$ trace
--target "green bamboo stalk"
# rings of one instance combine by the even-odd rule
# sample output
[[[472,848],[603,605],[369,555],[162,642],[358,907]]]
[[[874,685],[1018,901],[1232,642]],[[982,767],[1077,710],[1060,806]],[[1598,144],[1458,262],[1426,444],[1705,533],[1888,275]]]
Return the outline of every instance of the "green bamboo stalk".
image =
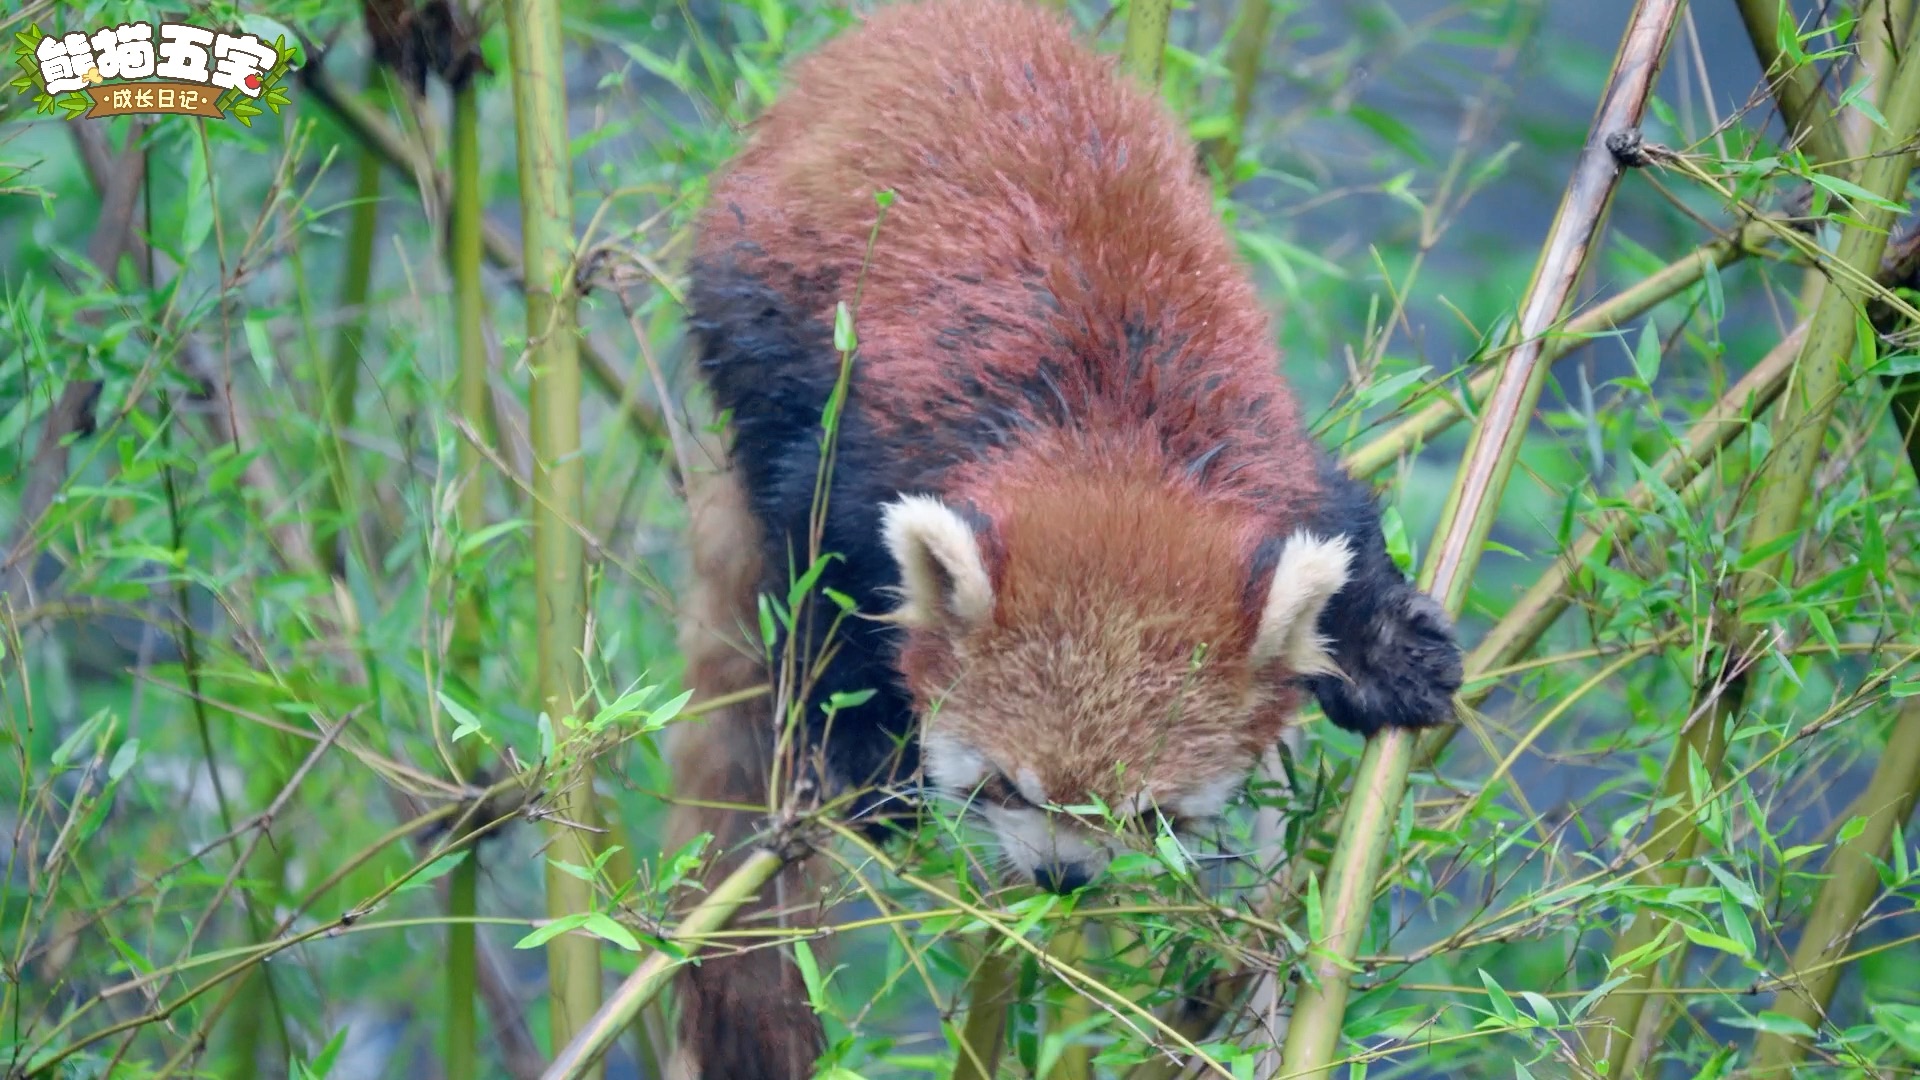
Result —
[[[1865,829],[1834,851],[1825,867],[1826,876],[1790,962],[1788,973],[1799,985],[1777,992],[1769,1010],[1817,1028],[1831,1001],[1840,973],[1839,961],[1878,888],[1878,872],[1873,860],[1888,857],[1893,826],[1910,818],[1920,791],[1920,700],[1912,700],[1902,708],[1866,790],[1846,814],[1866,817]],[[1911,0],[1892,0],[1875,4],[1864,24],[1868,27],[1862,47],[1863,69],[1882,77],[1892,66],[1892,43],[1882,31],[1885,20],[1891,19],[1896,34],[1911,16]],[[1906,386],[1895,385],[1891,409],[1914,476],[1920,480],[1920,379],[1908,379]],[[1791,1073],[1809,1049],[1802,1039],[1767,1032],[1755,1042],[1753,1073]],[[1861,117],[1850,133],[1862,144],[1870,143],[1872,127]]]
[[[1082,1042],[1066,1044],[1048,1080],[1094,1080],[1092,1047]],[[1049,953],[1069,967],[1078,967],[1088,952],[1087,929],[1086,924],[1070,924],[1059,928],[1049,945]],[[1094,1004],[1079,992],[1070,990],[1068,1000],[1055,1010],[1050,1021],[1052,1030],[1064,1033],[1084,1024],[1094,1015]]]
[[[1901,380],[1889,379],[1894,391],[1890,406],[1907,455],[1917,475],[1920,475],[1920,376],[1908,376]]]
[[[1873,295],[1866,284],[1875,280],[1896,214],[1886,207],[1855,204],[1850,215],[1860,223],[1843,228],[1836,259],[1854,272],[1826,279],[1801,355],[1793,390],[1785,400],[1782,416],[1784,435],[1774,450],[1782,493],[1764,495],[1752,526],[1754,546],[1796,531],[1825,437],[1827,421],[1843,386],[1844,367],[1855,345],[1859,318]],[[1902,63],[1889,90],[1886,114],[1891,130],[1902,134],[1875,139],[1873,156],[1861,171],[1861,185],[1884,200],[1899,201],[1915,161],[1910,138],[1920,127],[1920,63]],[[1773,586],[1788,555],[1782,550],[1748,571],[1742,591],[1760,592]],[[1920,45],[1920,33],[1909,36],[1909,46]]]
[[[395,175],[407,184],[417,187],[422,177],[430,178],[434,193],[444,197],[452,181],[442,174],[380,113],[341,89],[319,64],[300,69],[299,78],[313,100],[329,111],[363,148],[371,148]],[[639,399],[609,359],[589,339],[578,342],[579,355],[587,374],[605,397],[620,404],[625,419],[645,446],[665,441],[667,427],[655,403]],[[489,260],[518,286],[524,287],[525,271],[514,243],[506,233],[489,224],[483,225],[483,250]]]
[[[1893,65],[1893,43],[1888,37],[1888,27],[1897,35],[1913,16],[1914,0],[1873,0],[1862,19],[1861,65],[1863,72],[1882,79]],[[1904,377],[1885,376],[1882,381],[1893,394],[1890,404],[1896,426],[1916,475],[1920,477],[1920,374]],[[1844,117],[1851,147],[1863,152],[1869,144],[1875,127],[1864,111],[1854,109]]]
[[[338,328],[332,363],[318,365],[325,431],[324,448],[327,476],[315,499],[313,546],[329,572],[337,576],[343,572],[344,560],[340,544],[344,512],[352,505],[349,468],[342,433],[353,424],[371,278],[371,267],[378,222],[381,172],[380,156],[364,146],[356,156],[355,200],[350,217],[339,305],[343,318]],[[380,85],[379,68],[368,73],[368,93],[374,93]]]
[[[1856,85],[1863,78],[1883,79],[1892,71],[1894,39],[1900,35],[1911,13],[1913,0],[1869,0],[1863,7],[1859,22],[1859,42],[1857,52]],[[1874,124],[1867,112],[1858,108],[1851,108],[1839,117],[1840,136],[1850,157],[1857,158],[1863,156],[1870,142]]]
[[[1807,157],[1816,165],[1842,162],[1847,154],[1832,118],[1819,73],[1810,62],[1795,64],[1784,56],[1779,46],[1781,0],[1738,0],[1738,7],[1763,71],[1773,83],[1773,92],[1791,141],[1796,138]]]
[[[1121,60],[1123,67],[1153,85],[1160,84],[1173,0],[1129,0]]]
[[[540,706],[558,739],[570,731],[574,708],[584,688],[581,654],[585,621],[582,540],[568,525],[581,517],[580,401],[581,383],[575,309],[570,169],[560,14],[557,0],[508,0],[507,11],[521,194],[526,310],[531,376],[530,427],[534,461],[532,514],[537,585],[538,689]],[[546,876],[548,914],[556,918],[592,909],[593,886],[555,867],[554,862],[593,866],[592,830],[597,814],[590,761],[581,760],[553,777],[553,818]],[[591,1018],[599,1004],[601,967],[597,940],[584,934],[561,934],[547,943],[552,1046],[564,1045]],[[598,1079],[597,1065],[582,1072]]]
[[[1843,369],[1854,348],[1859,318],[1872,294],[1859,280],[1870,280],[1880,268],[1894,212],[1878,206],[1857,205],[1851,210],[1855,223],[1844,225],[1835,260],[1847,271],[1821,280],[1813,315],[1796,361],[1791,387],[1781,403],[1776,446],[1765,468],[1768,480],[1748,529],[1744,549],[1753,551],[1798,532],[1835,401],[1845,385]],[[1736,618],[1724,619],[1723,660],[1697,694],[1692,721],[1677,742],[1662,787],[1677,803],[1657,817],[1656,829],[1692,815],[1690,774],[1697,764],[1715,776],[1724,755],[1727,723],[1743,705],[1746,678],[1736,675],[1722,681],[1722,669],[1750,653],[1755,638]],[[1603,1023],[1590,1030],[1583,1049],[1588,1065],[1616,1078],[1646,1059],[1657,1023],[1641,1024],[1658,971],[1648,963],[1609,993],[1594,1010]],[[1920,129],[1920,63],[1902,63],[1884,97],[1890,135],[1881,132],[1860,174],[1860,184],[1881,199],[1898,199],[1913,168],[1912,135]],[[1669,838],[1649,852],[1642,882],[1669,885],[1679,882],[1699,843],[1697,830],[1683,827],[1662,833]],[[1672,923],[1647,910],[1618,937],[1608,971],[1616,970],[1625,956],[1659,956],[1661,943],[1679,936]],[[1743,572],[1735,581],[1736,602],[1744,607],[1775,588],[1789,555],[1784,549]],[[1920,35],[1909,34],[1908,50],[1920,45]]]
[[[1694,815],[1691,778],[1696,768],[1709,777],[1717,775],[1724,760],[1728,725],[1744,702],[1740,685],[1716,686],[1710,697],[1697,703],[1679,739],[1662,780],[1660,799],[1666,805],[1656,814],[1652,833],[1657,839],[1642,852],[1647,866],[1637,883],[1672,888],[1682,883],[1698,850],[1700,831],[1682,824]],[[1601,1000],[1593,1012],[1602,1022],[1588,1032],[1585,1045],[1592,1068],[1608,1067],[1608,1076],[1619,1076],[1621,1068],[1638,1068],[1651,1031],[1641,1027],[1647,1001],[1660,980],[1656,962],[1641,961],[1643,966]],[[1608,969],[1609,978],[1632,955],[1656,957],[1676,934],[1672,925],[1646,910],[1617,938]]]
[[[453,196],[449,253],[455,296],[459,413],[479,437],[491,444],[488,373],[481,271],[481,201],[477,87],[469,80],[454,90],[452,157]],[[450,874],[448,900],[449,925],[443,1057],[447,1080],[472,1080],[479,1075],[478,1035],[475,1006],[478,958],[475,925],[480,851],[474,846]],[[482,621],[475,589],[463,589],[456,606],[450,660],[463,681],[477,687],[482,646]],[[485,520],[486,460],[469,439],[460,439],[458,517],[462,533],[481,529]],[[479,764],[476,744],[470,740],[454,751],[464,780],[471,781]]]
[[[994,1080],[1005,1043],[1008,1010],[1017,996],[1018,960],[1006,949],[984,949],[967,983],[968,1005],[952,1080]],[[992,940],[988,937],[984,944],[991,946]]]
[[[1214,162],[1224,175],[1231,172],[1244,143],[1246,124],[1251,112],[1254,91],[1261,69],[1261,61],[1271,34],[1273,9],[1272,0],[1242,0],[1233,37],[1229,44],[1227,66],[1233,80],[1230,130],[1213,147]]]
[[[1553,364],[1585,345],[1592,336],[1612,331],[1700,282],[1708,265],[1721,270],[1757,252],[1776,235],[1774,227],[1765,221],[1752,221],[1732,235],[1702,245],[1611,298],[1573,318],[1544,347],[1545,362]],[[1356,477],[1370,477],[1386,469],[1401,456],[1448,429],[1465,417],[1460,401],[1451,397],[1439,397],[1344,457],[1343,464]],[[1466,396],[1476,408],[1484,404],[1501,371],[1492,364],[1469,380]]]
[[[1866,911],[1881,890],[1877,861],[1888,858],[1893,828],[1909,819],[1920,793],[1920,699],[1909,699],[1898,715],[1886,747],[1869,782],[1863,801],[1867,818],[1864,830],[1834,850],[1824,869],[1826,876],[1794,952],[1788,974],[1796,983],[1777,992],[1770,1007],[1773,1012],[1793,1018],[1816,1030],[1822,1024],[1843,968],[1840,963]],[[1808,1044],[1799,1038],[1767,1031],[1756,1042],[1752,1072],[1756,1075],[1790,1074],[1808,1051]]]
[[[541,1076],[541,1080],[565,1080],[598,1075],[598,1061],[626,1028],[667,984],[679,962],[660,950],[649,954],[597,1012],[579,1027]],[[671,938],[677,945],[691,945],[725,926],[740,907],[759,893],[785,865],[778,854],[764,848],[754,851],[741,866],[711,890],[704,901],[685,916]]]
[[[1622,168],[1606,141],[1617,134],[1637,129],[1679,12],[1681,0],[1642,0],[1636,5],[1615,60],[1608,88],[1564,196],[1515,326],[1519,344],[1507,355],[1448,500],[1420,585],[1458,616],[1547,373],[1543,334],[1560,320],[1603,223]],[[1395,729],[1371,737],[1361,759],[1322,894],[1324,932],[1311,950],[1310,978],[1296,1005],[1283,1054],[1281,1072],[1290,1076],[1328,1077],[1341,1033],[1352,968],[1374,895],[1376,876],[1405,792],[1417,740],[1412,732]]]

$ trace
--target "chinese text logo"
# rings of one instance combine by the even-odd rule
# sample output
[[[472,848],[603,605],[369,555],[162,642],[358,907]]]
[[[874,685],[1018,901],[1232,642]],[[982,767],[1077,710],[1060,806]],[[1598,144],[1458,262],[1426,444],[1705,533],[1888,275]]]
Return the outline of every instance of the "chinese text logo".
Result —
[[[39,112],[63,108],[69,117],[104,117],[135,113],[172,113],[218,118],[230,114],[248,127],[263,105],[277,114],[289,98],[279,81],[289,69],[295,50],[282,35],[269,45],[251,33],[231,34],[188,24],[165,22],[105,26],[88,33],[46,34],[36,25],[16,35],[16,56],[24,74],[12,82],[16,89],[34,95]]]

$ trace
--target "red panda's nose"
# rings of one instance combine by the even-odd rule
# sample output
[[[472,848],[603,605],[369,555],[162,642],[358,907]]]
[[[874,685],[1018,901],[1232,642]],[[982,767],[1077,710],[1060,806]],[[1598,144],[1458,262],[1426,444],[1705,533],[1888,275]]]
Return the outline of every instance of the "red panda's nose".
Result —
[[[1068,895],[1088,885],[1093,877],[1093,873],[1080,863],[1066,862],[1057,862],[1037,867],[1034,872],[1036,883],[1049,892],[1059,895]]]

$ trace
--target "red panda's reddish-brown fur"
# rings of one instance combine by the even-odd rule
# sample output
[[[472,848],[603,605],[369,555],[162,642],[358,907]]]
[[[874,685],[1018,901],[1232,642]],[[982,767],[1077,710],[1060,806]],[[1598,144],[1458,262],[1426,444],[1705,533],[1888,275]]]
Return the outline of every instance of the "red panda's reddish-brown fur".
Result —
[[[1011,0],[928,0],[888,7],[792,67],[787,92],[752,126],[746,147],[717,179],[697,227],[688,317],[706,384],[729,419],[727,465],[692,502],[695,588],[682,635],[700,701],[778,680],[755,655],[756,592],[782,605],[810,558],[825,409],[842,367],[833,334],[836,304],[850,308],[859,342],[835,439],[815,593],[853,600],[864,614],[828,636],[829,617],[800,617],[776,644],[818,677],[801,693],[802,749],[825,787],[855,790],[854,813],[867,823],[923,765],[930,787],[984,796],[980,808],[1023,873],[1066,892],[1102,867],[1108,841],[1041,808],[1099,800],[1125,817],[1210,818],[1277,739],[1310,691],[1337,725],[1361,732],[1445,722],[1461,671],[1449,619],[1393,565],[1370,497],[1311,442],[1280,369],[1273,328],[1220,220],[1181,126],[1151,91],[1077,39],[1062,14]],[[790,963],[765,950],[736,958],[711,952],[681,976],[683,1070],[710,1080],[803,1078],[822,1041]],[[690,726],[673,748],[681,791],[670,840],[715,832],[721,874],[756,835],[757,816],[698,807],[694,801],[760,805],[776,717],[766,701],[732,706]],[[804,907],[817,888],[791,871],[759,906]]]
[[[1190,414],[1163,426],[1177,434],[1164,453],[1184,462],[1226,444],[1211,496],[1258,500],[1268,512],[1303,506],[1318,490],[1312,455],[1285,382],[1270,322],[1214,210],[1210,185],[1195,171],[1190,140],[1149,88],[1115,75],[1113,59],[1089,51],[1058,12],[1003,0],[944,0],[890,7],[795,65],[789,91],[753,126],[750,143],[715,187],[698,242],[702,255],[730,254],[779,293],[817,298],[823,318],[858,285],[863,384],[874,406],[877,437],[939,435],[946,417],[927,414],[928,402],[964,401],[970,385],[983,377],[1029,378],[1047,349],[1113,357],[1110,385],[1090,389],[1070,368],[1057,372],[1061,397],[1108,396],[1114,427],[1125,430],[1130,413],[1173,402]],[[1128,372],[1128,332],[1140,326],[1161,328],[1138,372]],[[987,481],[962,473],[949,481],[955,495]],[[895,193],[882,221],[876,195]],[[1032,304],[1035,289],[1051,294],[1050,304]],[[877,221],[882,239],[868,250]]]

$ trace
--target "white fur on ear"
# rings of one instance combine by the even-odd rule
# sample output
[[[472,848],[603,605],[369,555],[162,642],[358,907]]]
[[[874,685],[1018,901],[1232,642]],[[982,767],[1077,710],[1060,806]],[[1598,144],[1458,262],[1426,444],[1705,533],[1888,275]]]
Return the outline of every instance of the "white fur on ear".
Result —
[[[978,625],[991,615],[994,593],[977,538],[966,520],[935,497],[909,494],[883,507],[883,536],[888,549],[900,568],[904,603],[894,617],[908,626],[925,628],[956,620],[967,626]]]
[[[1333,674],[1339,671],[1317,631],[1317,623],[1328,602],[1346,583],[1352,553],[1345,537],[1324,539],[1300,531],[1288,539],[1278,559],[1260,622],[1252,656],[1256,665],[1283,659],[1296,674]]]

